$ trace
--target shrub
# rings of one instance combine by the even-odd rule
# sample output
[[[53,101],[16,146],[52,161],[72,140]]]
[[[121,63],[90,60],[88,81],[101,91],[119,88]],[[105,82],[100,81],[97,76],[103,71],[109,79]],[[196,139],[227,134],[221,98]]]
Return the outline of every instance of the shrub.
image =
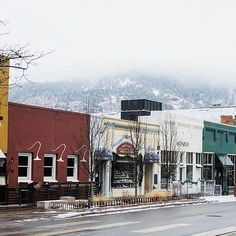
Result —
[[[112,198],[102,195],[96,195],[95,197],[94,195],[93,201],[98,202],[107,201],[111,199]]]
[[[171,196],[171,193],[170,192],[165,190],[166,191],[152,191],[145,194],[146,197],[157,197],[161,200],[163,201],[167,201],[169,199],[167,198]]]

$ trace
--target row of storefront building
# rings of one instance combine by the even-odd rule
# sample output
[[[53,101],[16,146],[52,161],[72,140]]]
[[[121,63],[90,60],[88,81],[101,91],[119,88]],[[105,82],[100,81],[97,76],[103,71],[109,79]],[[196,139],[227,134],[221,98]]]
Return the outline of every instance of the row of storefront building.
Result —
[[[223,192],[231,193],[235,182],[236,148],[236,127],[232,125],[211,122],[189,118],[166,111],[161,111],[161,106],[146,100],[132,101],[146,103],[149,107],[140,106],[137,110],[131,109],[126,114],[94,116],[86,114],[57,110],[7,102],[7,96],[2,96],[0,114],[1,118],[0,135],[0,203],[17,203],[21,197],[25,202],[37,197],[30,195],[30,189],[41,190],[41,198],[52,197],[57,198],[59,194],[73,194],[77,197],[88,197],[85,193],[86,188],[91,180],[95,183],[97,193],[108,196],[114,196],[134,195],[136,188],[139,195],[165,188],[170,184],[176,183],[200,186],[203,181],[211,181],[222,187]],[[163,129],[166,119],[175,125],[173,146],[164,146],[167,141],[164,137]],[[91,164],[95,170],[95,174],[91,175]],[[136,165],[139,165],[137,174],[134,170]],[[199,191],[199,188],[192,187],[192,191]],[[95,139],[91,141],[91,132]],[[168,176],[167,175],[170,171],[174,172]]]

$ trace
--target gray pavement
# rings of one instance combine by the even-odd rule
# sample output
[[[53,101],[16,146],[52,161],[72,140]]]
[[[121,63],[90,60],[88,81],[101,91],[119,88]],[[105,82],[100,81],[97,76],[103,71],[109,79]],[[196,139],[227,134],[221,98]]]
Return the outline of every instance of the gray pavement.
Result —
[[[156,209],[149,209],[126,213],[99,215],[82,217],[75,216],[71,218],[60,219],[57,212],[52,211],[48,212],[27,209],[22,211],[11,212],[5,215],[0,212],[0,236],[5,235],[38,235],[42,236],[65,235],[79,235],[83,236],[94,235],[98,236],[133,235],[161,235],[166,236],[177,235],[191,235],[200,236],[223,235],[236,235],[236,202],[230,203],[213,203],[194,205],[169,207]]]

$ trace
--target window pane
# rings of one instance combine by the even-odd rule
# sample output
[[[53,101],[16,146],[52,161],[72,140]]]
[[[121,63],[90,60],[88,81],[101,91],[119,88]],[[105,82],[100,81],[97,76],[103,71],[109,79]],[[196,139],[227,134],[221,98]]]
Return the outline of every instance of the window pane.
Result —
[[[154,174],[154,185],[157,185],[158,183],[158,179],[157,176],[158,178],[157,174]]]
[[[74,169],[72,168],[67,168],[67,176],[69,177],[73,177],[74,175]]]
[[[204,170],[203,168],[204,172],[203,175],[204,173],[204,179],[207,180],[212,180],[212,166],[204,166]]]
[[[44,176],[47,177],[52,177],[52,168],[48,167],[45,167],[44,170]]]
[[[19,167],[18,170],[18,176],[21,177],[27,177],[27,167]]]
[[[201,164],[201,158],[200,153],[196,153],[196,164]]]
[[[28,156],[19,156],[18,161],[18,165],[21,166],[28,166]]]
[[[53,157],[44,157],[44,166],[53,166]]]
[[[74,158],[68,158],[67,161],[67,166],[70,167],[74,167]]]
[[[5,176],[6,174],[6,163],[3,159],[2,162],[0,159],[0,176]]]
[[[191,165],[187,165],[187,170],[185,171],[187,171],[186,175],[186,179],[189,181],[192,181],[193,175],[193,166]]]

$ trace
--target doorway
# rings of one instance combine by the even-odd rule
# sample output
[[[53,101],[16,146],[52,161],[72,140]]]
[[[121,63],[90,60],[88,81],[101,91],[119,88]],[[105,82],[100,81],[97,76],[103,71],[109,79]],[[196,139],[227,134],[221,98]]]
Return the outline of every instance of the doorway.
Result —
[[[149,192],[153,190],[153,185],[152,181],[153,171],[153,164],[145,164],[145,193]]]

